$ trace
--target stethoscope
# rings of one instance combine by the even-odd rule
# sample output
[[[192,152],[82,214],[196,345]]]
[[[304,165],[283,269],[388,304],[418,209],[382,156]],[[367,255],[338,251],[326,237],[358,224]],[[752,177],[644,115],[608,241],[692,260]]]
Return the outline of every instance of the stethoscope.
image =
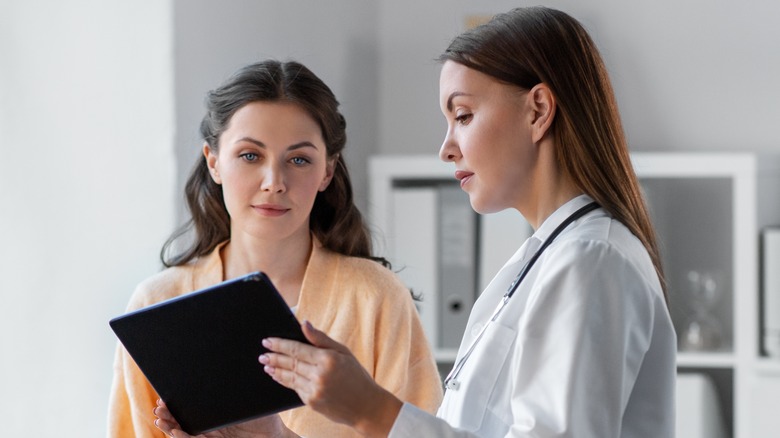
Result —
[[[592,202],[577,210],[568,217],[560,224],[553,231],[523,267],[513,281],[489,320],[482,328],[468,349],[448,375],[444,381],[444,385],[447,389],[458,390],[460,382],[456,379],[461,370],[485,332],[489,325],[496,320],[524,278],[544,251],[562,231],[572,223],[589,212],[599,207],[596,202]]]

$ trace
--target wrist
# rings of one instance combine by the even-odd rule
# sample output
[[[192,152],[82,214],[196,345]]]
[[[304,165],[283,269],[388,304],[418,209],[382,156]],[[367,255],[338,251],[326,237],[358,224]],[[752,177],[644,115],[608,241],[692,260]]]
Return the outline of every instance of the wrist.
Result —
[[[383,389],[380,397],[374,398],[375,402],[366,407],[363,411],[363,416],[352,426],[365,437],[376,438],[383,438],[388,436],[404,403],[391,393]]]

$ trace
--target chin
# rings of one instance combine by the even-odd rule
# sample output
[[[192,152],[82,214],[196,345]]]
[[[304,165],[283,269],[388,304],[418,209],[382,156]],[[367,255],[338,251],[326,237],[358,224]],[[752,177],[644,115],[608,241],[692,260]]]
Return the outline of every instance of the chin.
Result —
[[[489,214],[494,212],[497,211],[486,206],[471,198],[470,199],[470,203],[472,208],[476,213],[484,215],[485,214]]]
[[[473,210],[479,214],[483,215],[501,212],[510,207],[504,206],[500,206],[491,204],[487,204],[478,200],[479,199],[470,198],[470,203]]]

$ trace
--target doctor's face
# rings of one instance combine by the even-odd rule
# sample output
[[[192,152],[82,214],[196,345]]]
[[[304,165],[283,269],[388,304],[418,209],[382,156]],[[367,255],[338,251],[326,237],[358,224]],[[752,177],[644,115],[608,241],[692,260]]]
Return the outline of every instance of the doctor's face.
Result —
[[[487,75],[452,61],[448,61],[443,64],[440,79],[440,107],[447,121],[447,133],[440,150],[440,158],[456,165],[456,178],[460,180],[461,188],[469,194],[471,205],[478,213],[491,213],[510,208],[515,208],[532,199],[536,190],[534,183],[537,170],[538,150],[532,141],[530,128],[533,116],[527,101],[528,93],[520,88],[502,83]]]
[[[320,126],[305,110],[295,104],[284,102],[252,102],[238,109],[231,118],[227,128],[219,138],[219,146],[216,154],[206,145],[204,150],[212,177],[222,188],[225,204],[231,220],[231,239],[238,239],[245,236],[254,238],[276,240],[292,236],[301,236],[309,233],[309,218],[317,193],[327,187],[332,177],[335,160],[328,159],[327,153]]]

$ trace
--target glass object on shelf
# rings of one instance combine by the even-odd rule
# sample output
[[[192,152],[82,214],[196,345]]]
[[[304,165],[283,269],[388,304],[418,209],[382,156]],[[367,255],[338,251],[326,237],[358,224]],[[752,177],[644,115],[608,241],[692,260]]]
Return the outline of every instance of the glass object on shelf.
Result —
[[[734,352],[735,328],[734,322],[735,282],[735,217],[734,210],[735,204],[733,179],[726,177],[689,177],[643,176],[640,181],[644,190],[658,238],[669,294],[669,308],[677,336],[679,351],[691,353]],[[715,323],[720,329],[719,347],[707,346],[705,330],[710,326],[695,325],[688,331],[689,322],[695,316],[700,303],[690,295],[704,291],[700,288],[702,277],[713,276],[708,282],[715,281],[717,297],[709,304],[705,314],[715,318]],[[696,271],[701,277],[688,280],[689,271]],[[694,342],[684,341],[688,333]]]
[[[702,271],[692,270],[687,273],[687,295],[690,302],[691,313],[682,328],[682,335],[679,340],[681,351],[717,351],[724,345],[724,335],[721,321],[714,315],[713,311],[723,294],[720,276],[717,271]]]

